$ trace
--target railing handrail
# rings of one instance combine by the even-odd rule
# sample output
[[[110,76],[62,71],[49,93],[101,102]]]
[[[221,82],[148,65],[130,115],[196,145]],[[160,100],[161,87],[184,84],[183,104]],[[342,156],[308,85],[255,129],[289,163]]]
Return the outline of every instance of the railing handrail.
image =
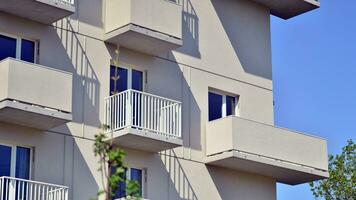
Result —
[[[163,97],[149,93],[136,90],[132,89],[128,89],[126,90],[121,92],[107,97],[105,97],[105,100],[109,99],[113,97],[118,96],[124,93],[135,92],[133,93],[138,93],[149,96],[157,98],[162,100],[171,101],[172,103],[183,104],[179,101]]]
[[[178,101],[152,94],[131,89],[128,89],[119,93],[106,97],[104,101],[105,105],[105,124],[109,128],[104,132],[113,132],[128,127],[136,128],[137,129],[151,132],[171,138],[182,138],[181,130],[182,114],[181,116],[182,103]]]
[[[75,1],[74,3],[75,0],[55,0],[55,1],[64,3],[65,4],[74,5]]]
[[[36,181],[24,179],[12,177],[6,176],[1,176],[0,179],[8,179],[17,181],[21,181],[35,184],[44,185],[55,187],[59,187],[64,189],[68,189],[70,187],[61,185],[47,183],[43,182]]]

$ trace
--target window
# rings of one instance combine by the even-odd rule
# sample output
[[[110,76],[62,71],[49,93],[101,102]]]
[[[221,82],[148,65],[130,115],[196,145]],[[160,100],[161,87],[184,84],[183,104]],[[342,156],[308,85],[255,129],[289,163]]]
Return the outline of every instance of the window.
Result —
[[[0,60],[2,60],[9,57],[20,59],[29,62],[33,63],[35,62],[36,42],[29,40],[13,36],[8,36],[0,34]]]
[[[143,73],[144,72],[133,69],[128,69],[120,67],[112,66],[110,66],[110,95],[111,95],[122,92],[128,89],[132,89],[140,91],[143,91],[144,83],[144,78]]]
[[[6,145],[0,144],[0,177],[3,176],[9,176],[24,179],[30,179],[31,152],[30,148],[23,147],[10,145]]]
[[[144,180],[145,170],[133,168],[130,168],[126,170],[125,176],[126,176],[128,180],[135,181],[137,181],[140,187],[141,197],[144,197]],[[113,193],[115,193],[113,200],[114,199],[126,197],[126,190],[125,192],[126,187],[126,183],[122,182],[119,185],[119,189]]]
[[[217,92],[214,92],[210,91],[208,95],[209,122],[210,121],[215,120],[224,117],[232,115],[236,115],[238,97],[221,93]]]

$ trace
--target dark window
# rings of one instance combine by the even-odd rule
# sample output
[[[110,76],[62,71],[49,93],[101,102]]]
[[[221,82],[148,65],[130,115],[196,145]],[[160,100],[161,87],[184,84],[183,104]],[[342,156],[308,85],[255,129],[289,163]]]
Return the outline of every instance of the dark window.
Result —
[[[35,59],[35,43],[32,41],[27,40],[23,39],[21,41],[21,60],[23,60],[29,62],[34,63]]]
[[[216,93],[209,92],[208,102],[209,106],[209,121],[210,121],[221,118],[222,116],[222,104],[223,102],[222,95],[214,94]]]
[[[126,183],[124,182],[120,182],[118,188],[113,192],[114,194],[113,199],[122,198],[122,197],[126,197]],[[116,169],[117,168],[113,167],[111,169],[111,173],[114,173]],[[125,169],[125,173],[122,175],[125,176],[121,178],[127,179],[126,178],[126,172],[127,172]]]
[[[112,66],[110,68],[110,95],[111,95],[124,91],[128,89],[128,70],[123,68]]]
[[[3,176],[10,176],[11,168],[11,156],[12,148],[8,146],[0,145],[0,177]]]
[[[143,91],[143,72],[135,70],[132,70],[132,89],[140,91]]]
[[[16,58],[16,52],[17,40],[14,38],[9,37],[1,35],[0,36],[0,60],[2,60],[9,57]]]
[[[29,148],[21,147],[17,147],[16,150],[16,168],[15,173],[16,178],[29,179],[30,165],[30,150]]]
[[[138,169],[130,168],[132,169],[129,169],[131,174],[130,177],[128,177],[129,180],[136,181],[139,183],[141,189],[142,187],[142,170]],[[119,185],[118,189],[113,193],[115,194],[113,198],[114,199],[126,197],[126,183],[124,182],[120,182]],[[127,171],[126,169],[124,175],[126,178]],[[142,189],[141,191],[141,197],[142,195]],[[112,170],[116,169],[114,168],[112,168]],[[111,171],[113,172],[115,171]]]
[[[226,114],[227,116],[234,115],[235,113],[235,99],[236,99],[235,97],[227,96],[226,97]]]
[[[132,181],[136,181],[139,185],[140,190],[140,194],[142,197],[142,170],[133,168],[131,168],[131,179]]]

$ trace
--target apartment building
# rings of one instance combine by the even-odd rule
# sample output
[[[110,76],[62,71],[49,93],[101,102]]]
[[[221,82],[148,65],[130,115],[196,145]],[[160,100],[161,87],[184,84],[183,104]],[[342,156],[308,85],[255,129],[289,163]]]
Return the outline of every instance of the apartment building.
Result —
[[[92,150],[95,134],[104,131],[116,145],[127,151],[128,178],[139,182],[143,198],[153,200],[276,200],[276,182],[294,185],[328,177],[327,145],[324,139],[274,126],[271,50],[270,15],[288,19],[320,7],[316,0],[100,0],[0,0],[0,196],[0,200],[29,199],[62,200],[87,200],[96,196],[97,191],[102,187],[98,161]],[[116,191],[116,198],[125,197],[125,190]],[[105,131],[98,127],[103,124],[107,125]]]

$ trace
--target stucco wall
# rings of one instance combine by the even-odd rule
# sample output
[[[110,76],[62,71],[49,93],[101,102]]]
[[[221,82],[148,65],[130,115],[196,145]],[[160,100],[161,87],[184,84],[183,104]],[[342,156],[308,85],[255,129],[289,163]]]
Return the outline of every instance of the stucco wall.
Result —
[[[149,199],[241,199],[270,200],[275,199],[275,183],[274,179],[218,168],[208,167],[203,163],[205,156],[205,131],[208,115],[208,89],[213,88],[240,95],[240,116],[273,125],[273,101],[272,88],[269,10],[259,5],[245,0],[204,1],[198,0],[184,0],[182,18],[183,47],[172,52],[159,56],[151,56],[120,48],[120,60],[124,65],[147,71],[147,92],[183,102],[183,147],[165,153],[161,159],[160,155],[128,150],[128,163],[133,166],[147,168],[148,173],[147,194]],[[32,177],[36,180],[68,185],[71,192],[71,198],[76,200],[87,199],[96,193],[101,180],[97,171],[97,163],[92,154],[92,140],[94,135],[100,131],[99,126],[103,121],[103,99],[109,95],[109,68],[116,46],[103,43],[105,15],[105,1],[93,0],[76,0],[76,13],[67,19],[48,26],[0,13],[0,31],[38,40],[40,49],[39,64],[73,73],[72,112],[74,121],[44,133],[11,125],[0,124],[0,142],[9,142],[34,147],[35,151],[35,163]]]

